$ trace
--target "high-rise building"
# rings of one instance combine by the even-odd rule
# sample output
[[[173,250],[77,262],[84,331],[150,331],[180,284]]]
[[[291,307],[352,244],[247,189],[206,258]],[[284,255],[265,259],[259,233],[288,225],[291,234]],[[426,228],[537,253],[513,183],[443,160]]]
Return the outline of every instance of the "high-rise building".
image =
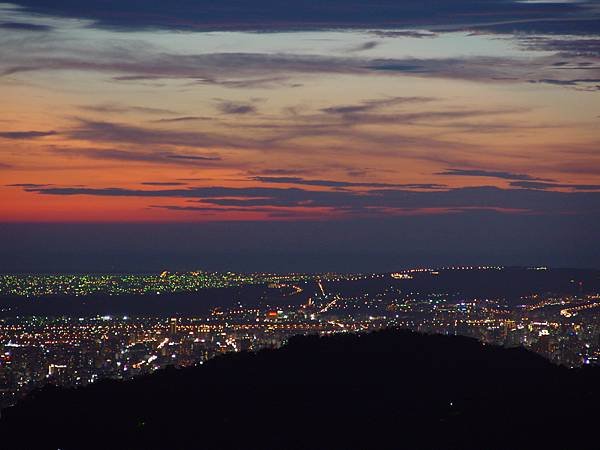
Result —
[[[177,334],[178,323],[176,318],[171,318],[169,324],[169,333],[170,335],[174,335]]]
[[[50,364],[48,370],[48,376],[53,377],[55,377],[64,374],[66,371],[67,365]]]

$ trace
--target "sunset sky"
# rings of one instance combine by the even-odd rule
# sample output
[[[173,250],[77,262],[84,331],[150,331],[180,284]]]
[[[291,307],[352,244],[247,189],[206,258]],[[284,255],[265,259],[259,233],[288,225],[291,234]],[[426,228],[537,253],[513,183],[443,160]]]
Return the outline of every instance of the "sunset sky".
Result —
[[[457,262],[497,262],[505,264],[600,265],[600,41],[600,4],[596,1],[509,2],[497,0],[379,1],[337,0],[276,2],[272,1],[56,1],[28,0],[0,4],[0,245],[0,269],[39,270],[85,267],[96,269],[157,269],[165,265],[265,270],[356,269],[373,268]]]

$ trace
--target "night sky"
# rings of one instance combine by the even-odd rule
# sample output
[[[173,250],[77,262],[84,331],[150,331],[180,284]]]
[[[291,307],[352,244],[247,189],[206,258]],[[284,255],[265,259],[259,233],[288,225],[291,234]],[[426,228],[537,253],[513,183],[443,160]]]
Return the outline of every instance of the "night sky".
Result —
[[[25,0],[0,4],[0,271],[151,271],[164,269],[299,270],[391,270],[405,266],[468,263],[600,268],[600,1],[403,0],[241,1]]]

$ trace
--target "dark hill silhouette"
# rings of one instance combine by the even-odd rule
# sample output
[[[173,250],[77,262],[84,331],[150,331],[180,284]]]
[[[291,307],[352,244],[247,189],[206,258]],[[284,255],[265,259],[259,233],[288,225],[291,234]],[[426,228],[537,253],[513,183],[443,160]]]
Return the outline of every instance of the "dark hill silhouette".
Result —
[[[69,390],[50,387],[37,392],[17,406],[6,410],[0,424],[0,448],[5,449],[202,449],[479,449],[551,448],[562,449],[599,448],[596,432],[600,394],[598,369],[571,370],[553,365],[527,350],[485,346],[470,338],[427,335],[391,330],[368,334],[293,338],[283,349],[234,354],[213,359],[200,367],[166,370],[127,382],[103,381],[85,388]]]

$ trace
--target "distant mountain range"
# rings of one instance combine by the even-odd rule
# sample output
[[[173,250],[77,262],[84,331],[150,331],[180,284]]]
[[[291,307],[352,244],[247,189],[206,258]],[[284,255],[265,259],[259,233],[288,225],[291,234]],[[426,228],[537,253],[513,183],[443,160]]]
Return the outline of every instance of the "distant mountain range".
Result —
[[[37,392],[15,407],[3,411],[0,423],[1,449],[254,449],[258,450],[333,449],[489,449],[546,448],[567,449],[598,448],[597,425],[600,390],[598,369],[568,370],[523,349],[507,349],[481,344],[473,339],[388,330],[369,334],[297,337],[278,350],[231,354],[210,360],[202,366],[183,369],[169,369],[127,382],[106,380],[84,388],[71,390],[49,387]]]

